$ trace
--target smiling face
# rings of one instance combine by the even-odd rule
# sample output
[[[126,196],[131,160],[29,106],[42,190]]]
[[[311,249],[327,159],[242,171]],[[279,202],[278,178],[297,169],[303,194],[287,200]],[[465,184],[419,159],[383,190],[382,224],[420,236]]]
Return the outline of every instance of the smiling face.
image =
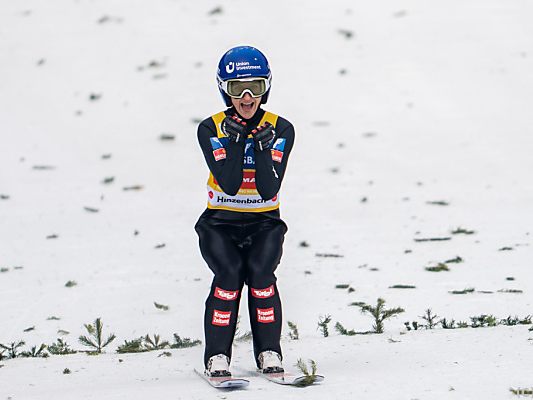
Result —
[[[260,105],[262,96],[256,97],[252,97],[247,91],[241,99],[231,98],[232,103],[235,108],[242,118],[249,119],[253,117]]]

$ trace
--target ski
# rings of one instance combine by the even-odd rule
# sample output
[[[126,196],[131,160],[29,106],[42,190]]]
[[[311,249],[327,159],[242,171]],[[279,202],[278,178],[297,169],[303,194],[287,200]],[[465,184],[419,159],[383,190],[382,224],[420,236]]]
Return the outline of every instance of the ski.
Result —
[[[255,370],[251,370],[247,371],[242,370],[242,372],[250,375],[255,376],[261,377],[265,379],[274,383],[282,385],[299,386],[308,386],[307,380],[310,379],[305,375],[291,372],[269,373],[263,373],[259,371]],[[310,384],[317,384],[323,381],[326,378],[322,375],[315,375],[315,380]]]
[[[249,385],[249,381],[245,379],[239,378],[235,378],[230,376],[226,377],[212,377],[208,376],[194,368],[194,372],[206,381],[213,387],[219,389],[236,389],[243,388]]]

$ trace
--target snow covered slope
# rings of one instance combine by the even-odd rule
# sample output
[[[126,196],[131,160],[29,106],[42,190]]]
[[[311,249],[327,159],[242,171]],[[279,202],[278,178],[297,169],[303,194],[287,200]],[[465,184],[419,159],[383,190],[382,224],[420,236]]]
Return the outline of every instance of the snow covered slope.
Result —
[[[203,304],[212,277],[200,256],[193,225],[205,206],[205,183],[208,172],[196,141],[196,122],[224,108],[214,82],[218,58],[229,48],[243,43],[257,46],[267,54],[273,70],[273,88],[267,109],[287,117],[295,125],[297,138],[282,192],[282,215],[290,227],[278,275],[285,320],[298,324],[300,340],[283,339],[286,366],[300,358],[315,359],[326,380],[321,386],[296,391],[254,379],[248,390],[221,395],[237,399],[292,398],[429,399],[512,398],[509,387],[533,387],[532,325],[406,331],[404,321],[419,321],[428,307],[442,317],[470,322],[470,317],[489,313],[499,318],[533,315],[532,252],[533,188],[529,174],[533,171],[533,114],[533,3],[521,0],[421,1],[212,1],[25,0],[0,2],[0,344],[25,340],[25,349],[62,338],[79,350],[78,336],[86,333],[83,325],[101,316],[105,332],[118,335],[103,355],[92,357],[81,354],[0,361],[0,399],[206,399],[219,394],[191,373],[201,362],[202,347],[169,351],[171,357],[158,357],[162,351],[139,354],[115,354],[118,345],[150,332],[170,341],[173,333],[201,340]],[[385,323],[385,334],[344,337],[332,328],[336,321],[355,331],[370,331],[373,321],[350,302],[376,303],[378,296],[406,312]],[[253,366],[250,343],[238,343],[233,362],[248,367]],[[331,337],[323,338],[316,327],[320,315],[332,314]],[[425,268],[460,256],[463,263],[448,263],[450,271],[429,273]],[[248,330],[247,313],[242,309],[241,331]],[[459,227],[476,232],[470,235],[450,233]],[[390,289],[399,284],[416,286],[412,289]],[[445,242],[414,240],[449,237]],[[168,311],[155,308],[154,302],[170,306]],[[475,288],[465,295],[449,292]],[[175,140],[160,140],[162,135],[174,135]],[[348,284],[354,291],[334,287]]]

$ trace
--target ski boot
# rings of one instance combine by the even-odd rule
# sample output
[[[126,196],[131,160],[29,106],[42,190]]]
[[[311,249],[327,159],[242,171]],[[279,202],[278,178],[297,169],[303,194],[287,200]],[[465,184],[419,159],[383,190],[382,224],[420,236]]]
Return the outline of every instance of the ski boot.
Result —
[[[268,350],[269,351],[264,351],[259,354],[258,358],[259,362],[259,366],[260,372],[265,373],[280,373],[284,372],[282,365],[281,359],[281,355],[276,352]]]
[[[223,354],[218,354],[209,358],[205,372],[205,375],[211,377],[231,377],[231,373],[229,369],[230,358]]]

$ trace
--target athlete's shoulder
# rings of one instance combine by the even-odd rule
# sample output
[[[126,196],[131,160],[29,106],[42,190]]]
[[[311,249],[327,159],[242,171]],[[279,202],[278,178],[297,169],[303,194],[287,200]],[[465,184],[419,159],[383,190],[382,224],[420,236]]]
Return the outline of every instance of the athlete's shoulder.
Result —
[[[287,119],[281,116],[278,116],[278,118],[277,125],[278,129],[283,129],[288,127],[292,127],[293,129],[293,124]]]
[[[285,126],[292,125],[289,120],[277,113],[269,110],[261,109],[266,113],[268,113],[273,115],[277,117],[277,125],[281,124],[280,123]]]
[[[288,134],[292,136],[294,135],[294,127],[292,123],[287,119],[277,114],[273,113],[271,114],[277,115],[276,129],[280,134]]]
[[[208,130],[206,131],[212,134],[216,134],[217,130],[216,129],[216,124],[215,120],[219,119],[223,119],[227,114],[228,116],[228,110],[224,110],[224,111],[219,112],[212,115],[206,118],[199,123],[198,128],[198,133]]]

